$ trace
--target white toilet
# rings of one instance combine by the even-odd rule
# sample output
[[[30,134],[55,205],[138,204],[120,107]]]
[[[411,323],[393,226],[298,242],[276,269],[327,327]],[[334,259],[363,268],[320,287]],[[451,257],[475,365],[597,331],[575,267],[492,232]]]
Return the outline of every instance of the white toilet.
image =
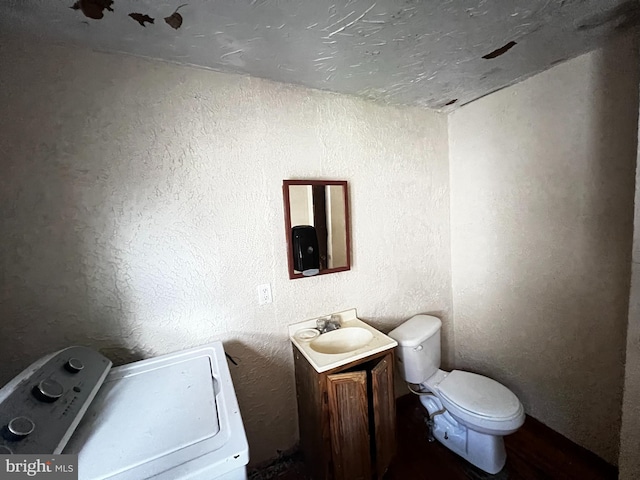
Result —
[[[442,323],[438,318],[427,315],[416,315],[387,334],[398,342],[397,359],[400,373],[408,384],[419,384],[420,400],[427,410],[432,421],[432,435],[445,446],[479,468],[491,474],[499,472],[505,466],[506,458],[503,436],[515,432],[524,422],[525,416],[523,407],[519,400],[508,388],[493,380],[477,374],[456,370],[448,372],[439,369],[441,356],[440,347],[440,331]]]

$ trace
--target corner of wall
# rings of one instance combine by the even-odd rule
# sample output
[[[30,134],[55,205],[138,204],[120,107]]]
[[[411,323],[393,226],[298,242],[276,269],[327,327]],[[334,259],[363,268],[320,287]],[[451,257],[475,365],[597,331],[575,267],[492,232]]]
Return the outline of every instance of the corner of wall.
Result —
[[[624,480],[630,480],[640,477],[640,458],[637,454],[637,447],[640,440],[640,380],[640,309],[640,166],[640,128],[637,137],[637,145],[633,233],[633,244],[631,268],[631,283],[629,291],[629,302],[624,373],[623,396],[621,410],[621,420],[618,463],[619,469],[619,479]],[[637,34],[634,39],[636,59],[640,60],[640,54],[638,50],[639,39]]]
[[[449,285],[450,307],[449,317],[451,325],[450,348],[449,356],[448,360],[450,369],[457,368],[458,364],[457,356],[458,352],[456,338],[456,328],[454,288],[453,259],[453,250],[454,248],[452,230],[452,213],[453,187],[451,167],[452,160],[451,151],[452,150],[451,141],[452,137],[451,132],[451,119],[455,111],[445,114],[447,141],[447,156],[448,178],[449,206],[448,210],[449,216],[448,220],[449,230],[449,264],[450,280]]]

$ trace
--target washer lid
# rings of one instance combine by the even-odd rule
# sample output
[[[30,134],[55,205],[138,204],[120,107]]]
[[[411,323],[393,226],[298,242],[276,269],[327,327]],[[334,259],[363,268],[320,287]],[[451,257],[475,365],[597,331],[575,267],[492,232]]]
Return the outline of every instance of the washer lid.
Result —
[[[437,386],[440,393],[446,400],[471,413],[479,416],[493,418],[507,418],[517,414],[521,407],[519,399],[507,388],[498,382],[487,377],[469,372],[454,370]]]
[[[214,366],[216,359],[210,352],[194,350],[186,353],[181,352],[138,362],[112,369],[68,445],[64,453],[78,453],[82,479],[128,478],[148,478],[185,461],[172,459],[182,453],[197,450],[209,440],[215,439],[220,433],[218,405],[216,394],[220,389]]]

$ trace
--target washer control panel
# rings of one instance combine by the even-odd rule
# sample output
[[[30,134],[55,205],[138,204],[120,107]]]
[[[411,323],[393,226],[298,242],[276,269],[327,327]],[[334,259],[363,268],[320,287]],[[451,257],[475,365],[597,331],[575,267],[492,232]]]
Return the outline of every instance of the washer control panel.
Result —
[[[0,389],[0,454],[57,454],[61,452],[102,384],[112,365],[111,361],[96,351],[86,347],[74,346],[41,358]]]

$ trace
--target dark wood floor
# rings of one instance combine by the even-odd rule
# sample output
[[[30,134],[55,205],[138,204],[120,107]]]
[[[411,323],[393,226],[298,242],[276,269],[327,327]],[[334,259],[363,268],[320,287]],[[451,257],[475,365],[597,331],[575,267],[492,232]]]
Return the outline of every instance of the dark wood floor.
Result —
[[[397,454],[384,478],[386,480],[489,480],[538,480],[542,479],[585,480],[617,479],[617,470],[592,453],[579,446],[529,416],[523,427],[515,434],[505,437],[507,453],[507,463],[504,469],[496,475],[490,475],[476,468],[437,442],[427,442],[426,413],[416,396],[408,395],[398,399],[397,407],[398,427],[398,449]],[[302,459],[293,455],[265,469],[251,473],[251,480],[307,480]]]

